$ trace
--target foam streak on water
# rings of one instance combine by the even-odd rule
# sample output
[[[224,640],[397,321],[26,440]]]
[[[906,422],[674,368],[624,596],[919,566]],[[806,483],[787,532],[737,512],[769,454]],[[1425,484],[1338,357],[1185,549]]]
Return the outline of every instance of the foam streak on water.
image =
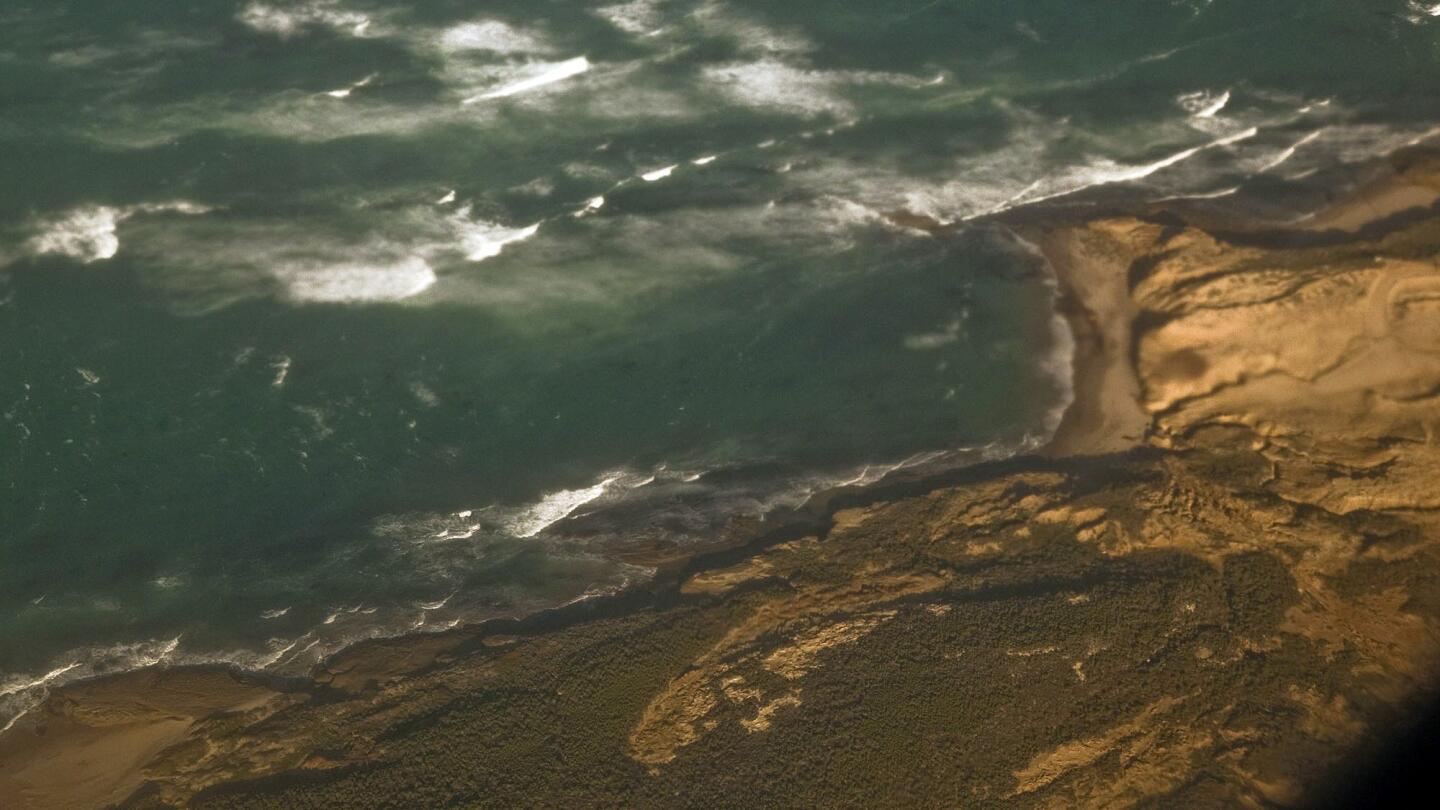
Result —
[[[590,62],[582,56],[561,62],[543,66],[536,75],[508,84],[496,89],[465,99],[463,103],[467,105],[484,100],[504,98],[524,93],[565,80],[586,72],[590,69]]]

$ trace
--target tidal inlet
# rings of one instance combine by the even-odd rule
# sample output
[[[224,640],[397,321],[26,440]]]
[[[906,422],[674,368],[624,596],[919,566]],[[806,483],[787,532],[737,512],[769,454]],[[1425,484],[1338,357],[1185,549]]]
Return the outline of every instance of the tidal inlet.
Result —
[[[1440,6],[1425,0],[544,0],[0,0],[0,809],[109,808],[1256,808],[1384,806],[1433,776],[1440,714]]]

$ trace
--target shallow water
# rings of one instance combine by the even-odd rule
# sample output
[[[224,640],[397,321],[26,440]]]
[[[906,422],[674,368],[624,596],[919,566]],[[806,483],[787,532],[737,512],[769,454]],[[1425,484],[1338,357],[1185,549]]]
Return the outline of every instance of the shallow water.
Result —
[[[908,2],[438,2],[8,2],[0,22],[0,702],[38,683],[150,662],[224,658],[252,666],[301,667],[350,638],[538,609],[645,576],[608,553],[638,537],[700,544],[734,515],[760,515],[825,486],[872,480],[894,466],[963,447],[1000,455],[1042,442],[1067,398],[1065,334],[1056,328],[1047,269],[1000,227],[963,222],[1019,206],[1198,194],[1281,218],[1311,211],[1339,168],[1425,137],[1440,120],[1440,20],[1426,4],[1401,2]],[[883,215],[900,209],[963,225],[944,237],[896,226]]]

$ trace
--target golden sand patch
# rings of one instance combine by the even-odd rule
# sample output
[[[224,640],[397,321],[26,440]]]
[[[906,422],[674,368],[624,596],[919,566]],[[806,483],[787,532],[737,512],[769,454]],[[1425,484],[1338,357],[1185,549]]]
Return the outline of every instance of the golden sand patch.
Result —
[[[1152,703],[1130,720],[1114,727],[1101,734],[1067,743],[1036,757],[1025,767],[1015,772],[1016,786],[1010,795],[1015,796],[1037,791],[1073,771],[1090,766],[1102,757],[1117,749],[1120,744],[1140,737],[1132,747],[1132,754],[1153,744],[1142,737],[1152,726],[1155,720],[1183,702],[1183,698],[1166,697]]]

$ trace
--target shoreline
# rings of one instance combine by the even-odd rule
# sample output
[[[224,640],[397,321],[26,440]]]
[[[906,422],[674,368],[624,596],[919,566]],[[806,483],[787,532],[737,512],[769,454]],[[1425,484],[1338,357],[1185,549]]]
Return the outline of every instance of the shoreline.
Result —
[[[269,717],[308,700],[351,700],[397,680],[414,677],[486,650],[603,619],[665,609],[681,602],[683,585],[700,575],[738,565],[762,552],[812,536],[825,537],[844,520],[842,513],[961,484],[980,483],[1017,472],[1047,471],[1089,457],[1126,456],[1145,449],[1153,415],[1144,405],[1144,390],[1137,368],[1130,270],[1116,254],[1086,240],[1097,238],[1079,225],[1101,226],[1122,214],[1050,219],[1011,212],[997,220],[1040,249],[1058,283],[1057,313],[1067,321],[1073,337],[1073,399],[1048,443],[1034,452],[937,473],[921,474],[817,493],[805,506],[777,518],[777,523],[715,547],[665,560],[649,582],[515,618],[488,619],[448,629],[357,641],[319,661],[305,676],[283,677],[221,664],[158,665],[74,681],[52,688],[42,702],[0,734],[0,796],[25,797],[24,785],[49,778],[68,786],[71,798],[44,806],[86,806],[123,800],[145,783],[145,765],[160,752],[187,739],[199,727],[217,716]],[[1410,214],[1431,217],[1440,191],[1404,150],[1380,160],[1394,171],[1310,217],[1304,227],[1252,227],[1247,234],[1280,243],[1293,242],[1299,233],[1351,242],[1405,223]],[[1185,219],[1184,206],[1170,204],[1128,213],[1141,220]],[[1122,241],[1127,234],[1119,228],[1106,235]],[[46,729],[43,744],[35,744],[37,728]],[[65,776],[83,769],[87,775],[77,780]]]

